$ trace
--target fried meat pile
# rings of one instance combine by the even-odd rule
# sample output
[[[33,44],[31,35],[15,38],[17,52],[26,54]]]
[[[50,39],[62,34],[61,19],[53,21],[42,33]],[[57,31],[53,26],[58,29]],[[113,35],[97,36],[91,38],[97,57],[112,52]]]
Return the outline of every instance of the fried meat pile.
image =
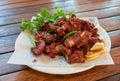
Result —
[[[68,19],[65,17],[59,18],[57,22],[51,24],[47,23],[45,23],[42,29],[42,31],[36,31],[36,37],[37,43],[36,41],[36,46],[31,48],[32,53],[37,56],[42,54],[43,52],[45,55],[49,55],[51,58],[55,58],[56,55],[61,55],[65,56],[66,61],[70,64],[77,63],[82,63],[86,61],[85,55],[96,42],[101,42],[102,40],[100,39],[98,34],[98,30],[94,25],[89,22],[78,18],[74,15],[72,17]],[[73,31],[77,31],[73,34],[68,34]],[[67,35],[69,36],[66,36]]]

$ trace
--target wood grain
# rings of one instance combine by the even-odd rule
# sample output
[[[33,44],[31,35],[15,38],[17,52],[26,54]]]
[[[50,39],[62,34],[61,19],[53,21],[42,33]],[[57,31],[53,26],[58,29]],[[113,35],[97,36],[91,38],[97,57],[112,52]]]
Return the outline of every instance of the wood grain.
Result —
[[[114,8],[101,9],[102,10],[90,11],[88,12],[76,13],[77,16],[82,17],[88,17],[89,16],[90,17],[95,16],[99,18],[105,18],[109,17],[116,16],[120,15],[120,10],[119,12],[120,7],[112,7]],[[21,20],[22,18],[27,19],[29,19],[37,13],[32,13],[26,14],[28,13],[24,14],[11,16],[1,17],[0,20],[0,25],[3,25],[16,23],[21,22]]]
[[[9,52],[14,51],[15,41],[18,35],[14,35],[6,37],[1,37],[0,40],[0,54],[7,52]]]
[[[120,46],[120,30],[115,30],[117,31],[113,31],[108,33],[111,39],[112,47],[115,47]]]
[[[116,30],[120,30],[120,22],[119,24],[120,20],[113,20],[115,21],[111,20],[110,21],[108,20],[106,21],[100,21],[100,25],[108,32]]]
[[[6,63],[8,62],[8,60],[12,54],[13,52],[9,53],[7,53],[3,55],[0,55],[0,75],[5,75],[5,74],[18,71],[28,69],[28,67],[26,66],[18,65],[10,64]]]
[[[40,2],[35,2],[39,4],[39,5],[35,6],[24,7],[18,8],[9,9],[5,10],[1,10],[0,12],[0,16],[8,16],[13,15],[26,13],[37,12],[41,9],[40,8],[44,7],[50,9],[55,7],[56,5],[60,7],[64,7],[62,8],[66,11],[75,10],[77,12],[81,12],[85,11],[83,12],[90,10],[88,11],[92,10],[101,9],[110,7],[119,6],[120,6],[120,1],[116,1],[114,2],[110,1],[102,2],[98,2],[91,4],[92,3],[86,4],[84,4],[84,6],[82,3],[78,4],[78,3],[75,2],[77,1],[72,2],[68,1],[70,2],[61,2],[62,4],[63,5],[55,3],[54,5],[50,4],[41,5],[38,3]],[[80,6],[76,6],[76,4],[78,5]],[[33,3],[32,1],[30,4]],[[80,4],[81,4],[82,4],[81,6]],[[101,5],[102,3],[102,7]],[[2,8],[1,6],[0,8]],[[52,10],[51,12],[53,12]]]
[[[115,63],[116,64],[120,64],[120,47],[116,47],[118,48],[112,48],[110,54],[111,52],[111,55]]]
[[[10,5],[15,4],[16,4],[28,2],[31,2],[33,0],[10,0],[12,1],[5,0],[1,0],[0,3],[0,5],[5,5],[12,4]],[[53,2],[60,1],[62,0],[51,0],[47,1],[41,0],[42,5],[43,4]],[[37,1],[39,0],[35,0]]]
[[[91,69],[80,73],[69,75],[60,75],[62,76],[58,75],[52,75],[39,72],[29,69],[31,70],[27,70],[21,71],[15,73],[7,74],[9,75],[0,76],[0,80],[3,81],[17,81],[15,80],[24,81],[75,81],[73,80],[78,81],[93,81],[98,80],[102,78],[104,78],[110,76],[114,74],[116,74],[120,73],[120,68],[119,70],[120,65],[110,65],[108,66],[97,66]]]
[[[3,4],[4,4],[4,7],[1,5],[0,6],[0,10],[10,9],[17,8],[22,8],[20,7],[24,8],[22,7],[28,7],[32,6],[32,7],[44,4],[44,8],[46,4],[47,5],[50,7],[53,7],[53,3],[54,1],[54,5],[62,7],[69,6],[82,5],[80,4],[84,5],[82,4],[87,4],[93,2],[91,3],[101,2],[112,1],[110,0],[101,0],[103,1],[99,0],[90,0],[92,1],[86,0],[78,0],[80,1],[72,0],[67,1],[55,0],[51,0],[47,1],[41,0],[34,0],[30,1],[26,0],[28,1],[24,0],[23,1],[25,2],[19,2],[23,0],[20,0],[20,1],[19,0],[15,1],[14,2],[14,4],[7,4],[5,5],[4,3],[6,3],[6,2],[1,2],[0,4]],[[13,3],[13,1],[13,0],[11,2],[7,2],[9,3]],[[118,1],[119,0],[114,0],[114,2]]]
[[[114,75],[110,77],[108,77],[104,79],[98,80],[99,81],[120,81],[120,74],[115,74],[117,75]]]
[[[16,34],[20,33],[20,27],[19,29],[20,23],[16,24],[14,24],[2,26],[0,28],[0,37],[13,35]]]
[[[112,21],[116,20],[120,20],[120,16],[112,16],[114,17],[103,18],[99,20],[102,21],[107,21],[111,20]]]
[[[105,18],[115,16],[119,16],[120,14],[120,12],[118,11],[120,8],[120,7],[114,7],[110,8],[104,9],[92,11],[88,13],[88,12],[79,13],[77,14],[78,16],[89,17],[95,17],[93,16],[100,18]]]
[[[17,3],[17,4],[7,4],[7,5],[5,5],[5,7],[2,6],[0,6],[0,10],[3,10],[3,9],[23,8],[24,7],[25,8],[25,7],[29,7],[32,6],[33,8],[34,6],[38,6],[39,5],[42,6],[42,4],[44,4],[43,6],[46,7],[46,6],[49,6],[51,8],[52,7],[53,8],[53,3],[51,3],[54,0],[44,1],[44,0],[33,0],[33,1],[27,1],[27,2],[23,2],[23,3]],[[62,7],[62,6],[72,6],[72,5],[76,5],[76,4],[78,5],[79,4],[80,5],[80,4],[86,4],[86,3],[90,3],[90,1],[87,0],[82,0],[82,1],[69,0],[69,1],[65,1],[63,2],[62,0],[61,2],[55,2],[54,5],[56,5]],[[99,2],[100,0],[97,0],[93,2]],[[47,4],[44,4],[44,3],[47,3]],[[60,1],[60,0],[57,0]],[[62,5],[65,4],[65,5]],[[107,0],[106,0],[107,1]],[[49,3],[49,4],[48,4]]]

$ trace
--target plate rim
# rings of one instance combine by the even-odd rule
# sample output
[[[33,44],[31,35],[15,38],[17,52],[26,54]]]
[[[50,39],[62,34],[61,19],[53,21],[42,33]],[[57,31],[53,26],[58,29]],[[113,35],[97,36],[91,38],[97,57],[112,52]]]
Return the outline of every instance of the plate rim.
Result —
[[[64,75],[64,74],[74,74],[74,73],[82,72],[88,70],[96,66],[88,66],[88,67],[86,67],[84,69],[81,70],[79,69],[77,71],[72,71],[72,72],[67,71],[65,69],[64,72],[58,72],[56,70],[60,70],[62,68],[62,70],[61,71],[63,71],[63,68],[67,69],[66,68],[68,69],[71,70],[71,69],[75,69],[76,67],[60,67],[56,69],[56,67],[40,67],[40,66],[27,65],[29,67],[37,71],[39,71],[39,72],[48,73],[48,74],[57,74],[57,75]],[[105,30],[102,26],[99,26],[101,28],[103,32],[105,32],[109,42],[108,43],[110,44],[108,49],[109,52],[111,48],[111,41],[109,36]],[[53,69],[53,71],[50,70]],[[48,71],[45,70],[47,69]],[[77,68],[79,68],[77,67]],[[83,66],[82,66],[83,67]]]
[[[58,67],[41,67],[42,66],[26,65],[32,69],[33,69],[40,72],[39,72],[48,73],[48,74],[58,74],[58,75],[64,75],[64,74],[74,74],[74,73],[82,72],[92,68],[95,67],[94,65],[93,66],[86,66],[86,67],[84,67],[84,69],[78,69],[78,67],[80,68],[83,68],[83,66],[78,66],[78,67],[59,67],[59,68]],[[99,28],[101,28],[103,32],[105,32],[108,39],[108,42],[110,44],[108,49],[109,52],[111,47],[111,41],[110,38],[108,34],[102,26],[99,25]],[[71,71],[72,69],[76,69],[75,71]],[[59,70],[61,70],[61,72],[58,72]],[[65,69],[69,69],[69,70],[65,70]],[[94,17],[94,18],[97,18],[97,17]],[[98,22],[98,19],[97,19],[97,22]],[[16,48],[16,45],[15,45],[15,48]],[[90,18],[89,16],[88,18]],[[18,38],[16,40],[17,41]],[[87,17],[84,17],[87,18]],[[64,73],[63,70],[64,70]],[[15,43],[16,44],[16,42]],[[51,69],[53,69],[51,70]],[[20,34],[19,34],[20,35]],[[77,69],[76,68],[77,68]],[[70,70],[70,71],[69,71]]]
[[[59,68],[56,68],[56,67],[39,67],[40,66],[26,65],[32,69],[36,70],[36,71],[43,72],[43,73],[47,73],[47,74],[57,74],[57,75],[74,74],[74,73],[82,72],[88,70],[96,66],[89,66],[89,67],[85,67],[84,69],[81,70],[79,69],[78,69],[78,67],[77,68],[78,70],[70,72],[70,70],[72,70],[72,69],[76,69],[75,67],[59,67]],[[61,72],[57,72],[58,69],[61,70]],[[51,71],[51,69],[54,69]],[[69,69],[69,71],[67,71]],[[47,69],[47,71],[46,70]],[[50,70],[48,71],[48,70]],[[67,69],[67,70],[66,69]]]

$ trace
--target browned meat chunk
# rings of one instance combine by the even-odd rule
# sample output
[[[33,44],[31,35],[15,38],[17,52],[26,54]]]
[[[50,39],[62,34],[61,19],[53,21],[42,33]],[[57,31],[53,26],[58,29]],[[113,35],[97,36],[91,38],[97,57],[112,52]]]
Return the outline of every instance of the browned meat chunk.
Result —
[[[44,31],[50,31],[51,29],[48,23],[45,23],[42,29]]]
[[[91,24],[90,22],[83,20],[81,20],[81,27],[82,25],[81,29],[82,31],[87,30],[89,31],[93,29],[94,28],[94,24]]]
[[[41,33],[41,38],[43,38],[46,42],[47,43],[51,43],[55,41],[57,41],[57,35],[56,34],[52,34],[45,32],[41,32],[40,35]]]
[[[63,18],[58,19],[57,23],[60,28],[66,21],[67,23],[67,21],[66,17],[61,17]]]
[[[73,63],[81,63],[85,62],[85,55],[96,42],[101,42],[103,41],[99,38],[98,37],[98,29],[94,27],[94,25],[87,21],[83,20],[82,20],[78,18],[74,15],[72,15],[72,17],[68,19],[66,17],[62,17],[60,18],[55,22],[51,24],[45,23],[44,24],[41,31],[36,31],[35,34],[37,42],[36,41],[36,46],[31,48],[31,52],[35,55],[41,55],[39,54],[44,53],[48,55],[52,58],[55,58],[56,55],[64,55],[68,63],[72,64]]]
[[[98,30],[99,29],[95,28],[90,31],[92,35],[92,37],[96,37],[100,35],[98,35]]]
[[[41,38],[47,43],[51,43],[55,41],[57,41],[57,35],[55,34],[51,34],[47,32],[42,32],[36,31],[36,39],[39,40],[37,39]]]
[[[88,42],[91,38],[91,33],[85,30],[86,31],[81,32],[79,31],[74,35],[68,38],[64,41],[65,46],[70,48],[74,46],[76,46],[78,48],[82,46],[83,45],[87,44]]]
[[[71,27],[72,28],[68,30],[72,31],[75,30],[81,31],[81,23],[80,25],[81,21],[79,18],[78,18],[74,16],[68,20],[69,23]]]
[[[37,42],[37,46],[36,47],[32,47],[31,50],[32,53],[37,56],[41,54],[41,52],[42,54],[45,49],[45,45],[46,47],[45,42],[44,40],[40,40],[38,41]]]
[[[82,50],[75,50],[72,54],[68,56],[66,54],[66,59],[68,63],[72,64],[73,63],[81,63],[85,62],[85,58]]]
[[[54,58],[56,55],[61,54],[70,55],[71,54],[71,50],[67,48],[60,43],[58,42],[53,42],[55,43],[50,44],[52,45],[46,46],[46,53],[50,55],[50,57]]]
[[[57,31],[57,30],[60,26],[56,23],[52,23],[50,26],[52,31]]]

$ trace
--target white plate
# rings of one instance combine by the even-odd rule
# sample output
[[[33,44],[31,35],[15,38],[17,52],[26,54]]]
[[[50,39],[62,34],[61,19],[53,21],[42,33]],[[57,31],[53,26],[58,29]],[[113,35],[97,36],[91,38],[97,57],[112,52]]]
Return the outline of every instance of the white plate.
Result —
[[[90,61],[87,63],[88,62],[80,64],[79,64],[75,66],[69,65],[68,64],[65,60],[62,60],[63,62],[57,60],[57,62],[53,62],[53,60],[51,64],[47,64],[47,66],[43,66],[45,65],[43,62],[43,65],[39,65],[42,63],[36,63],[36,66],[35,63],[31,63],[34,57],[30,50],[31,46],[31,41],[30,43],[28,35],[26,35],[22,32],[18,37],[15,44],[15,51],[14,53],[9,60],[8,63],[17,64],[27,65],[29,67],[35,70],[46,73],[53,74],[71,74],[80,72],[85,71],[97,65],[100,65],[113,64],[113,62],[109,53],[111,47],[111,43],[110,38],[106,31],[101,27],[99,25],[98,23],[96,27],[98,27],[98,32],[100,36],[104,41],[105,47],[107,47],[108,52],[102,55],[101,56],[101,57],[92,61]],[[62,66],[56,65],[60,63],[61,63]],[[66,62],[67,64],[67,65],[62,63]],[[84,66],[84,64],[87,64],[87,66]],[[27,57],[27,61],[26,59]],[[40,66],[37,66],[38,65]]]
[[[32,66],[27,66],[29,67],[40,72],[42,72],[52,74],[57,74],[61,75],[66,74],[71,74],[80,72],[85,71],[95,66],[83,67],[46,67]]]
[[[29,65],[27,66],[35,70],[46,73],[53,74],[71,74],[80,72],[85,71],[89,69],[95,67],[93,66],[85,67],[83,66],[79,67],[81,66],[75,67],[41,67]],[[103,40],[106,40],[108,42],[105,42],[105,45],[108,49],[109,52],[111,47],[111,42],[109,36],[105,30],[101,27],[100,26],[98,33],[100,33],[101,36],[103,36]],[[104,34],[101,33],[102,31],[103,33]]]

